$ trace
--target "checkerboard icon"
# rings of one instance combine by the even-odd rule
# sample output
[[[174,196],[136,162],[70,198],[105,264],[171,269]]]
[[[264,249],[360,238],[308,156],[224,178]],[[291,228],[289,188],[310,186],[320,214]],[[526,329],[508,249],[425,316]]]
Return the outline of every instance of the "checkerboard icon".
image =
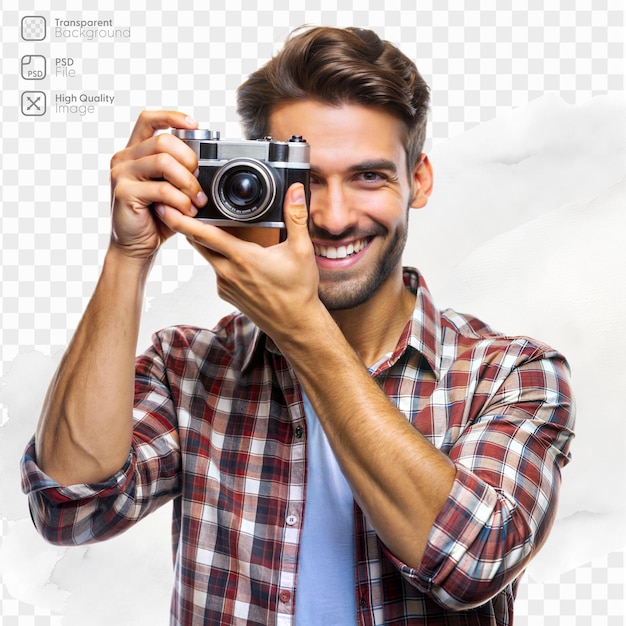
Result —
[[[21,31],[22,39],[30,41],[40,41],[46,38],[46,19],[42,16],[26,16],[22,18],[21,25]]]

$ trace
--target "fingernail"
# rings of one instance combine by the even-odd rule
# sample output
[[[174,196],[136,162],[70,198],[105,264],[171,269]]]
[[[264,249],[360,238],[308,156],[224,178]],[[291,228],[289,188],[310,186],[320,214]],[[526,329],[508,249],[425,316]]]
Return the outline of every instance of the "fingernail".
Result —
[[[156,213],[157,213],[159,217],[163,217],[165,212],[165,208],[163,204],[161,203],[154,203],[154,209]]]
[[[303,185],[299,184],[292,189],[291,200],[293,204],[305,204],[305,196],[304,189]]]
[[[200,191],[197,195],[197,202],[202,206],[206,204],[208,200],[208,198],[206,194],[202,191]]]
[[[185,123],[191,126],[195,126],[198,125],[198,121],[193,118],[189,116],[187,116],[185,120]]]

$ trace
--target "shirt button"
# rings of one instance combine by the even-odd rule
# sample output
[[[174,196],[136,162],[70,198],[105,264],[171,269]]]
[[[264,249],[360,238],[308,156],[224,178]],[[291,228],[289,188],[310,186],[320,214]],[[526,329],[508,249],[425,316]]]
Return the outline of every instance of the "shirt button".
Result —
[[[298,519],[297,515],[293,514],[289,514],[286,518],[286,522],[289,526],[293,526],[297,523]]]
[[[282,590],[279,595],[280,601],[284,603],[288,603],[291,599],[291,593],[286,590]]]
[[[295,436],[297,439],[301,439],[303,435],[304,431],[303,427],[301,426],[297,426],[295,429]]]

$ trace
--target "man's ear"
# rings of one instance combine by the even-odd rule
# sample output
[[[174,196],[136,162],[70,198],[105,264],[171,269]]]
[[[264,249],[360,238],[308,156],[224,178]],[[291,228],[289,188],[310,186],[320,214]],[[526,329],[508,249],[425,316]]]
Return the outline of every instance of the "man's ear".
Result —
[[[433,189],[434,182],[432,165],[427,155],[422,153],[412,172],[412,197],[410,205],[413,208],[423,208],[427,203]]]

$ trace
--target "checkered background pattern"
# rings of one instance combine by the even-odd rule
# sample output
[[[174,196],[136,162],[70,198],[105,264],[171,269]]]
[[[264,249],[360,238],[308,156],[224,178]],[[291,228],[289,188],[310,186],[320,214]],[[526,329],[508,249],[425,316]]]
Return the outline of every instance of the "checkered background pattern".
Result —
[[[108,163],[113,153],[123,147],[138,113],[145,108],[175,108],[184,110],[230,139],[241,136],[235,113],[234,91],[243,78],[271,56],[293,27],[303,24],[366,26],[397,44],[414,59],[433,91],[428,147],[552,91],[571,104],[624,89],[624,0],[592,0],[568,0],[448,0],[361,0],[354,9],[352,0],[183,0],[177,3],[141,0],[43,2],[3,0],[1,14],[0,196],[1,200],[0,255],[0,359],[3,376],[20,353],[35,350],[51,355],[65,348],[94,287],[108,239]],[[518,601],[517,626],[602,624],[612,626],[624,623],[624,554],[621,550],[570,572],[551,585],[525,579]],[[196,258],[185,242],[173,240],[163,250],[148,287],[148,299],[170,291],[189,278]],[[3,626],[63,624],[62,618],[12,599],[5,586],[0,586],[0,612]],[[128,32],[96,39],[59,37],[54,29],[55,20],[111,20],[115,30]],[[80,93],[114,95],[114,104],[100,103],[88,114],[59,112],[56,99],[59,94]],[[41,80],[26,80],[20,75],[20,61],[26,55],[46,56],[48,76]],[[47,110],[42,116],[23,111],[22,94],[27,91],[45,93]],[[54,58],[73,58],[75,77],[55,74]],[[46,19],[45,39],[39,40],[42,23],[31,16]]]

